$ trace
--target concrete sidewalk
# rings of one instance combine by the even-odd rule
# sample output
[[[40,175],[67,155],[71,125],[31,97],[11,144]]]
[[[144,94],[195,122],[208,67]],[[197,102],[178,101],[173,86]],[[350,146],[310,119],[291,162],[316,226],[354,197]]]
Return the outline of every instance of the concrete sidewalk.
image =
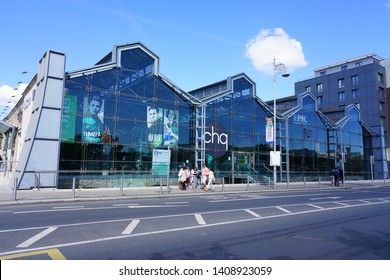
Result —
[[[181,190],[176,186],[171,186],[172,190],[168,192],[167,187],[165,186],[113,188],[102,188],[66,189],[46,188],[23,190],[19,190],[15,193],[11,184],[12,174],[8,176],[0,178],[0,206],[40,203],[61,202],[93,201],[130,199],[145,198],[172,197],[200,195],[246,193],[288,191],[317,190],[332,190],[344,188],[344,186],[334,187],[328,182],[301,182],[286,184],[288,183],[278,183],[276,189],[266,185],[256,184],[235,184],[215,185],[215,192],[204,192],[201,188],[195,189]],[[366,188],[372,188],[385,186],[389,186],[390,182],[382,180],[374,181],[347,181],[345,184],[345,189]]]

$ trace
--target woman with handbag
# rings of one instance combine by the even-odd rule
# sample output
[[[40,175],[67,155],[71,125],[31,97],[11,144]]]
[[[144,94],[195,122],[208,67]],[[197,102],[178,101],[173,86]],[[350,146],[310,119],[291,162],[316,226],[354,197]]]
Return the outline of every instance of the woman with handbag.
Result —
[[[180,170],[178,175],[179,181],[178,179],[179,187],[182,190],[186,190],[188,185],[190,181],[190,174],[189,167],[187,166],[183,166]]]

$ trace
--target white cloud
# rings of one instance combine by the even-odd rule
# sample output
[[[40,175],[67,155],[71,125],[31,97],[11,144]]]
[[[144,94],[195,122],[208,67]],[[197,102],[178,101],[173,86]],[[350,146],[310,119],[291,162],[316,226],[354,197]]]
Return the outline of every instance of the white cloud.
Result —
[[[305,60],[301,43],[295,39],[291,38],[282,28],[274,28],[273,30],[267,29],[262,30],[252,39],[246,44],[246,56],[250,59],[257,70],[263,73],[271,75],[273,74],[273,61],[275,57],[276,63],[283,63],[288,69],[289,74],[295,70],[295,69],[307,66],[308,63]]]
[[[388,9],[390,9],[390,0],[386,3],[385,2],[385,7]]]
[[[29,84],[20,83],[17,88],[12,87],[8,85],[0,85],[0,119],[3,119],[11,110],[19,100],[23,92],[27,86]]]

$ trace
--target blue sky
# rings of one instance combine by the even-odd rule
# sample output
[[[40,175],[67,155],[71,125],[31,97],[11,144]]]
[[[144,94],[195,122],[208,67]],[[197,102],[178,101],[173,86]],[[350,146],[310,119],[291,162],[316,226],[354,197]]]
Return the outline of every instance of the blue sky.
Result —
[[[0,22],[0,120],[4,117],[38,70],[38,62],[47,49],[66,53],[66,71],[72,71],[92,66],[110,51],[115,44],[142,42],[160,57],[160,72],[186,91],[225,79],[229,76],[244,72],[257,84],[257,96],[266,101],[273,98],[272,63],[273,58],[287,66],[290,77],[277,79],[277,98],[294,95],[294,82],[312,77],[315,68],[373,52],[384,58],[390,58],[390,0],[352,1],[319,1],[287,0],[271,1],[249,0],[150,0],[146,1],[122,0],[46,0],[24,1],[15,0],[2,3]]]

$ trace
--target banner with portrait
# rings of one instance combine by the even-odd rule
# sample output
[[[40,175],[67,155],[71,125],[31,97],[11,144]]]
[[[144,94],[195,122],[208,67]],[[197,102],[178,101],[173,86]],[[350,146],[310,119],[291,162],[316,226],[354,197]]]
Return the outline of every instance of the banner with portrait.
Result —
[[[82,129],[82,140],[88,142],[94,143],[98,143],[102,142],[102,138],[104,130],[103,119],[104,121],[104,101],[101,96],[97,95],[92,95],[89,97],[85,97],[84,100],[83,112]]]
[[[148,143],[154,147],[161,147],[168,146],[173,147],[178,145],[179,135],[179,131],[178,120],[179,114],[177,110],[173,110],[164,108],[158,108],[150,106],[147,106],[147,117],[148,139]]]

